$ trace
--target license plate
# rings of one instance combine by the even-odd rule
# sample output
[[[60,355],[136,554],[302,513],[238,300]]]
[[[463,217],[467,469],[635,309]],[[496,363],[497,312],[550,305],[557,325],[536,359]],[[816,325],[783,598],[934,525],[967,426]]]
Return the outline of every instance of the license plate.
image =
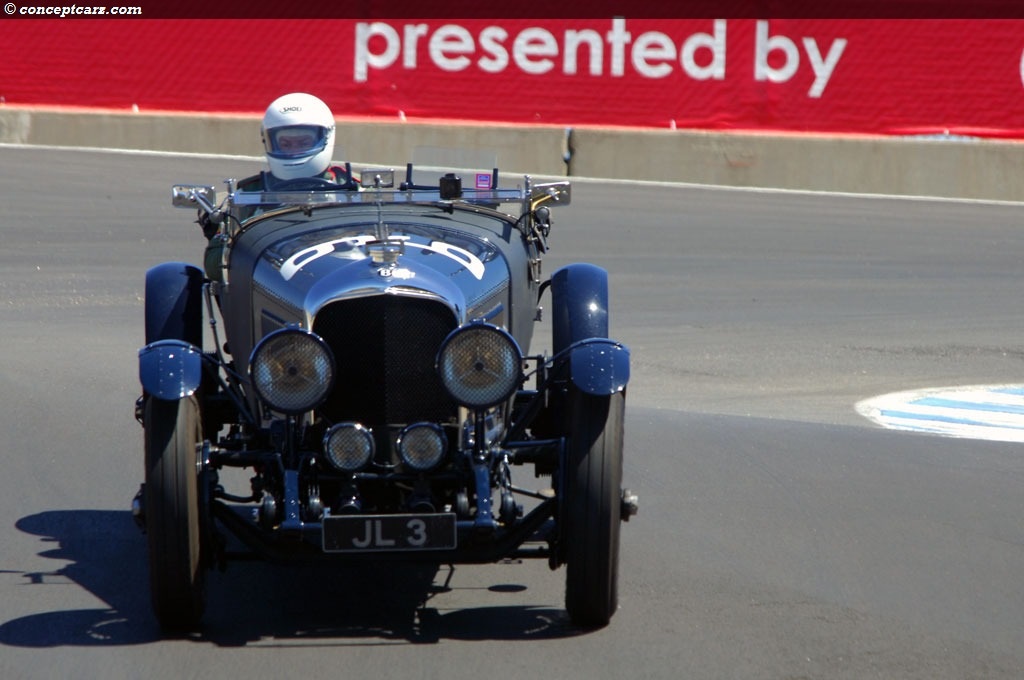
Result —
[[[322,524],[324,552],[374,552],[397,551],[448,550],[456,548],[456,515],[446,514],[412,515],[362,515],[325,517]]]

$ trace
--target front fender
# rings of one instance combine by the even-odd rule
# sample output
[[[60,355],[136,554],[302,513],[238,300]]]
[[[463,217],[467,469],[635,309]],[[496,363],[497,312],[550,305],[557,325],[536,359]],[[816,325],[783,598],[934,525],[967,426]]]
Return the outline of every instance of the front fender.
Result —
[[[201,386],[203,351],[189,343],[177,340],[162,340],[145,345],[139,352],[139,376],[145,393],[163,400],[176,400],[190,396]]]
[[[202,294],[204,279],[202,271],[196,267],[185,263],[171,262],[157,265],[146,272],[145,289],[145,340],[147,344],[166,339],[173,339],[185,341],[197,347],[202,347],[203,328],[202,323]]]
[[[570,379],[574,386],[583,392],[592,395],[610,395],[624,390],[630,378],[630,350],[623,344],[604,338],[591,338],[579,342],[569,348]]]
[[[590,264],[576,263],[560,268],[551,277],[553,349],[556,354],[566,349],[574,343],[589,338],[607,338],[609,330],[608,275],[604,269]]]

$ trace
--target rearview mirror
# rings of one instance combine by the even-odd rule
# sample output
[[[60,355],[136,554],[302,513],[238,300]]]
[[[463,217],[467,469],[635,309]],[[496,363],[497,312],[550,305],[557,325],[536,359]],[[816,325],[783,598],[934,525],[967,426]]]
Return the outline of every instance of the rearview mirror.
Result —
[[[390,188],[394,186],[394,169],[364,169],[360,175],[360,184],[365,188]]]
[[[534,185],[531,190],[531,203],[535,206],[543,204],[549,207],[570,205],[571,199],[571,185],[569,181]]]
[[[192,185],[183,185],[172,185],[172,206],[179,208],[194,208],[201,207],[211,212],[216,202],[216,190],[214,186]]]

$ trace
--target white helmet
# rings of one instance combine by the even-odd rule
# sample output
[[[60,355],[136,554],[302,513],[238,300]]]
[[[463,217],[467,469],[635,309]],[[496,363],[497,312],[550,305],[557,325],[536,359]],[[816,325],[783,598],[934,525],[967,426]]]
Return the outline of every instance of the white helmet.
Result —
[[[330,163],[334,148],[335,123],[332,112],[323,101],[312,95],[304,93],[292,93],[280,97],[270,104],[265,113],[261,128],[261,135],[271,173],[279,179],[291,179],[317,176],[325,172]]]

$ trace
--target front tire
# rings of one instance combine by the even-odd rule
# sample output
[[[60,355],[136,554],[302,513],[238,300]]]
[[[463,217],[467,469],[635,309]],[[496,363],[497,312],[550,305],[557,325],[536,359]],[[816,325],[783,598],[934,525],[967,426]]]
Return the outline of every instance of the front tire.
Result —
[[[573,389],[569,396],[567,454],[563,524],[560,534],[564,543],[564,558],[567,565],[565,602],[570,621],[579,626],[593,628],[607,625],[618,606],[617,590],[621,515],[623,430],[625,396],[623,392],[598,396],[586,394]]]
[[[152,606],[158,622],[164,630],[179,631],[195,628],[201,619],[205,603],[205,567],[203,558],[201,526],[203,522],[197,462],[197,446],[202,442],[202,427],[198,404],[194,397],[171,401],[148,397],[144,411],[146,478],[144,495]]]

